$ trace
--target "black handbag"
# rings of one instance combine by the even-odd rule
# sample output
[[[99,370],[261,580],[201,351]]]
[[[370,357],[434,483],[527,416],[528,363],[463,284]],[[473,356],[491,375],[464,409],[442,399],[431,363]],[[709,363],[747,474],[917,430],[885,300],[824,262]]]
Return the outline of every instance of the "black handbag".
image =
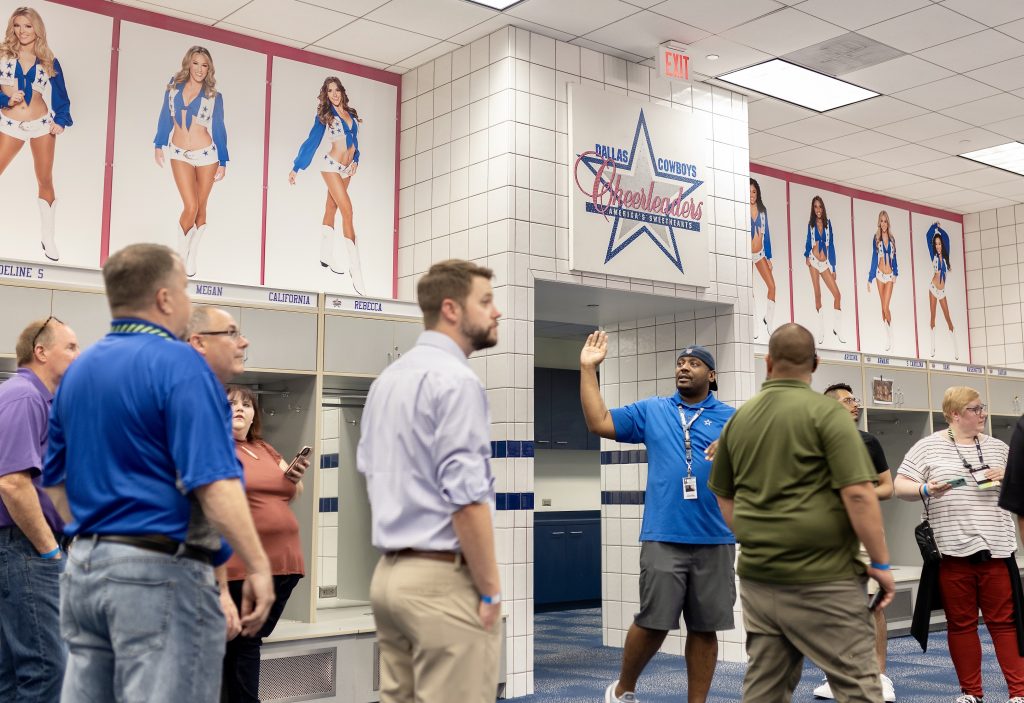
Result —
[[[928,520],[928,505],[929,501],[925,498],[925,517],[922,521],[915,529],[915,538],[922,556],[925,565],[937,563],[941,560],[941,554],[936,543],[933,531]]]

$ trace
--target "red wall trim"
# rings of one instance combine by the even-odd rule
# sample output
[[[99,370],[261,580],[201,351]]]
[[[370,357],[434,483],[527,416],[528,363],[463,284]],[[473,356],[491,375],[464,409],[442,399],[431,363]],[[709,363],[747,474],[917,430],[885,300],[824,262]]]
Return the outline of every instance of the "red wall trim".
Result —
[[[119,62],[120,19],[114,18],[112,27],[111,48],[108,95],[108,113],[106,143],[105,147],[104,180],[100,238],[99,267],[103,266],[109,255],[113,168],[114,154],[114,135],[116,116],[117,83]]]
[[[856,347],[859,352],[861,349],[859,319],[859,304],[858,281],[855,274],[853,287],[854,295],[854,305],[856,337]],[[851,197],[850,221],[851,220],[850,234],[854,274],[858,270],[857,266],[856,241],[855,235],[854,208],[854,201]]]
[[[273,56],[268,55],[266,69],[265,113],[264,155],[262,195],[261,238],[260,271],[259,281],[261,285],[265,285],[266,246],[268,198],[270,147],[271,103],[272,92]]]
[[[916,275],[910,275],[914,304],[913,306],[915,331],[915,352],[916,358],[921,358],[920,349],[920,339],[917,312]],[[914,256],[913,237],[913,223],[912,214],[908,212],[908,236],[909,248],[911,255],[911,272],[916,271]]]

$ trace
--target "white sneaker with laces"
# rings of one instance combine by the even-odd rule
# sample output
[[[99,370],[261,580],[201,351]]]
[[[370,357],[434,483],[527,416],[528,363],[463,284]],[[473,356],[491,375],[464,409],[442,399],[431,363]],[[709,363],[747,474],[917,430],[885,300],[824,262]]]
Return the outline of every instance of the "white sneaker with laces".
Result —
[[[982,699],[969,694],[962,694],[956,699],[955,699],[954,703],[983,703]]]
[[[880,675],[883,694],[883,700],[887,703],[892,703],[896,701],[893,683],[891,679],[884,674]],[[1024,703],[1024,701],[1020,702]]]
[[[815,698],[826,699],[834,699],[827,677],[821,685],[813,690],[813,694]]]
[[[604,703],[640,703],[634,692],[625,692],[619,697],[615,697],[615,690],[618,684],[618,679],[609,685],[605,690]]]
[[[1006,703],[1024,703],[1024,697],[1022,697],[1016,696],[1018,697],[1013,697],[1008,699]]]

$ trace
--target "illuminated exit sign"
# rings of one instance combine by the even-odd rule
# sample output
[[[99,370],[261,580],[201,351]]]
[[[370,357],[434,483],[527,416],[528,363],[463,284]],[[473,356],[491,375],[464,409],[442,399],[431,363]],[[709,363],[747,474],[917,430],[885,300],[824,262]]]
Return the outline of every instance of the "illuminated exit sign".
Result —
[[[690,73],[689,58],[686,54],[684,49],[670,44],[659,45],[658,62],[658,70],[661,77],[677,81],[690,81]]]

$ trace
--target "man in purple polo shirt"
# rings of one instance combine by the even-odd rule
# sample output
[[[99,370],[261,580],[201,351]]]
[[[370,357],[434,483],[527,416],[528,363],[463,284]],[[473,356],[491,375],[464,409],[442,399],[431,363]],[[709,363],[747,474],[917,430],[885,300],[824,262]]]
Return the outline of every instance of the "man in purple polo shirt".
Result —
[[[17,374],[0,385],[0,562],[6,565],[6,587],[0,590],[0,701],[55,702],[60,698],[64,666],[64,648],[59,629],[59,577],[64,565],[59,540],[65,526],[50,498],[39,485],[46,448],[49,412],[54,393],[69,364],[80,354],[77,339],[71,328],[52,317],[28,324],[16,342]]]

